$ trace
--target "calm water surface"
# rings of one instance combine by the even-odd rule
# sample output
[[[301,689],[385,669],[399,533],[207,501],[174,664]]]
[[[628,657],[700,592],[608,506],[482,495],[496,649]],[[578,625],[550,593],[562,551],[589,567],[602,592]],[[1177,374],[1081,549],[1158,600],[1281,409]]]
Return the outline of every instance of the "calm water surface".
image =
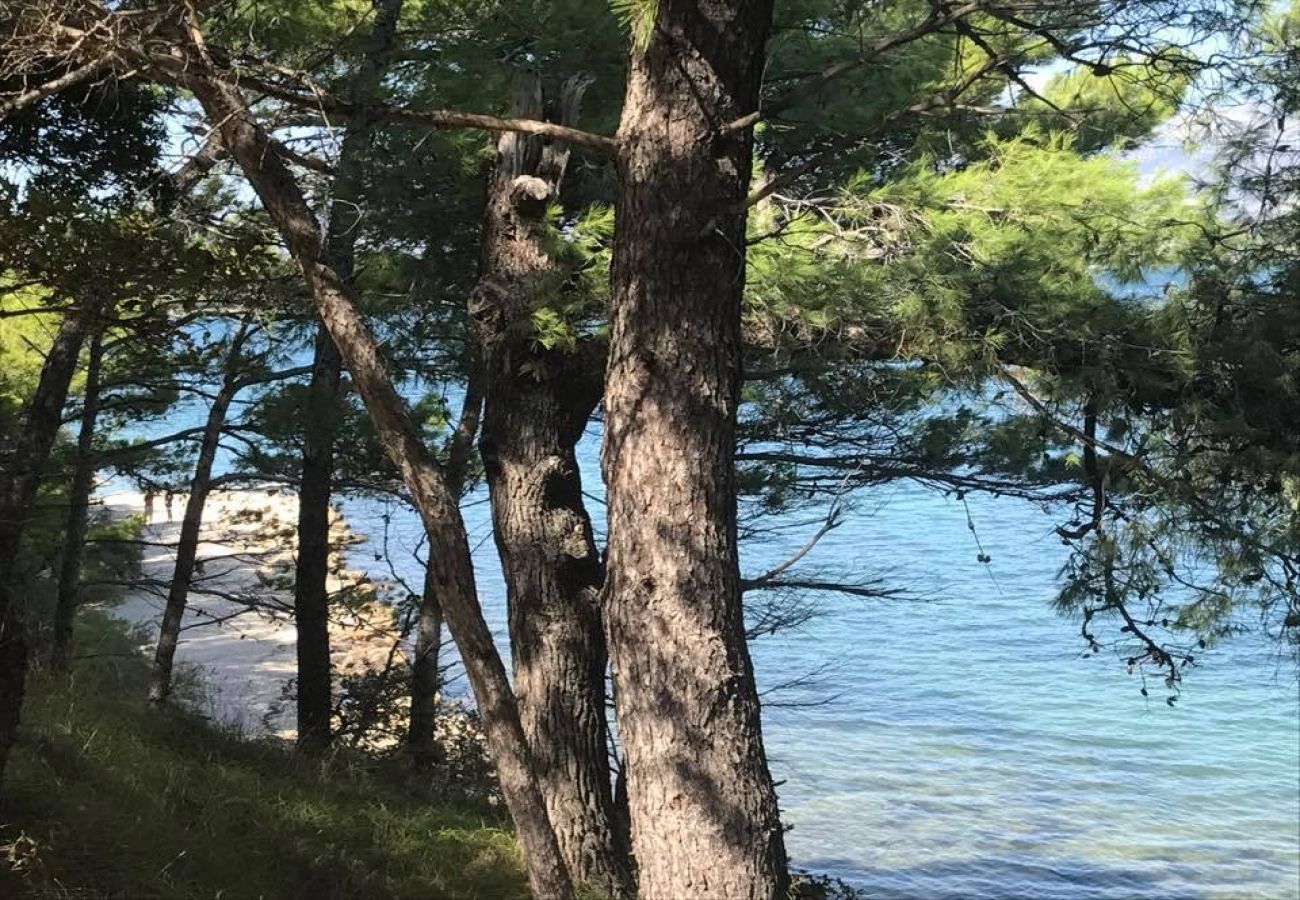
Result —
[[[973,497],[969,506],[991,565],[980,564],[963,505],[917,487],[893,487],[870,496],[870,512],[852,518],[817,545],[812,562],[862,576],[884,571],[926,602],[823,598],[823,614],[798,630],[756,641],[753,652],[761,689],[769,689],[829,664],[817,687],[770,692],[764,735],[779,789],[792,860],[803,868],[838,876],[881,898],[1300,898],[1300,706],[1292,662],[1246,638],[1201,656],[1176,709],[1168,708],[1157,689],[1149,703],[1115,656],[1082,658],[1076,623],[1058,617],[1048,608],[1064,551],[1044,514],[1015,501]],[[353,551],[352,564],[383,578],[387,570],[375,561],[388,516],[389,549],[400,573],[419,586],[418,569],[410,554],[421,533],[414,515],[374,500],[346,500],[344,514],[371,542]],[[484,609],[504,651],[505,596],[481,496],[466,502]],[[788,545],[749,548],[744,568],[755,573],[803,543],[813,527],[790,533]],[[594,438],[584,449],[587,489],[598,490]],[[834,694],[824,706],[799,704]],[[599,528],[604,509],[592,504]]]

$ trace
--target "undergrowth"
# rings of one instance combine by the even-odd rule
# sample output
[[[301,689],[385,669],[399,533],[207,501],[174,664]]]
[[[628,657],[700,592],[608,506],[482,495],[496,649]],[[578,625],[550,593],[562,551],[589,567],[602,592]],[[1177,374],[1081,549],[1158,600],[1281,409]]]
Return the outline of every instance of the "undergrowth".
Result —
[[[310,762],[276,741],[252,740],[181,709],[152,709],[145,700],[148,671],[138,636],[100,611],[86,609],[79,626],[77,663],[69,677],[35,673],[25,708],[22,737],[9,766],[0,816],[0,898],[104,898],[356,900],[363,898],[522,898],[528,896],[517,845],[499,809],[465,803],[453,786],[438,784],[396,760],[380,761],[344,754]]]

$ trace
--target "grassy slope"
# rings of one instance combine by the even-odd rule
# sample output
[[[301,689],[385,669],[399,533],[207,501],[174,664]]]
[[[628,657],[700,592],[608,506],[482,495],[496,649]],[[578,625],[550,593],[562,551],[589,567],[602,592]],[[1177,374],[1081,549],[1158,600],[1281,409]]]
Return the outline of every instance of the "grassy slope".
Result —
[[[439,798],[438,788],[400,768],[340,758],[311,764],[270,743],[247,741],[186,712],[151,710],[144,701],[147,667],[122,625],[89,611],[79,633],[81,658],[70,680],[36,677],[25,708],[24,737],[10,765],[0,817],[0,897],[193,898],[313,898],[521,898],[527,895],[516,844],[498,812],[463,808]]]

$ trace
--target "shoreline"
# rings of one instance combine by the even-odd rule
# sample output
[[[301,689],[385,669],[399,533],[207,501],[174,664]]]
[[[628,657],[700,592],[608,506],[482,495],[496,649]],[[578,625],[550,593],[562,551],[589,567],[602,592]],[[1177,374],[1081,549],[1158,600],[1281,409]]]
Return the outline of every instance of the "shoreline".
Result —
[[[198,551],[199,566],[190,592],[175,661],[178,677],[192,672],[200,691],[193,705],[212,719],[251,737],[296,738],[296,711],[291,689],[297,675],[296,630],[293,620],[293,578],[298,496],[278,489],[255,487],[213,491],[205,504]],[[149,639],[141,649],[152,655],[174,566],[174,548],[180,534],[183,503],[177,504],[170,518],[159,497],[154,500],[151,518],[141,532],[140,584],[128,588],[119,602],[105,611],[146,633]],[[391,624],[374,625],[360,612],[331,613],[331,652],[336,678],[385,664],[399,635]],[[141,491],[127,490],[99,494],[96,499],[113,519],[145,514],[145,496]],[[373,583],[367,574],[333,564],[327,586],[331,593],[351,588],[367,591],[378,601],[384,586]],[[352,533],[336,509],[331,517],[331,535],[338,554],[366,537]]]

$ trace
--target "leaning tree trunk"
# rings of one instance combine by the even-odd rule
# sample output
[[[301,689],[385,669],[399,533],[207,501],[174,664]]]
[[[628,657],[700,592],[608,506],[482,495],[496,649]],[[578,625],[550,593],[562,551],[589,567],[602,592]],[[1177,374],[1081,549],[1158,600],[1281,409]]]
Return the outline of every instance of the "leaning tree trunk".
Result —
[[[440,590],[431,567],[426,566],[416,630],[416,639],[411,662],[410,712],[404,746],[416,768],[427,766],[438,760],[438,750],[435,737],[438,701],[441,689],[441,661],[443,617],[439,596]],[[447,447],[446,480],[453,495],[462,496],[468,476],[470,460],[481,417],[483,377],[476,353],[472,353],[460,417]]]
[[[645,45],[633,53],[619,136],[620,189],[612,269],[611,337],[605,396],[606,428],[602,460],[607,486],[609,528],[605,600],[620,738],[625,746],[633,847],[644,899],[774,900],[786,892],[786,862],[777,805],[761,737],[759,704],[743,627],[737,555],[734,442],[741,360],[740,318],[745,269],[745,197],[751,166],[751,135],[747,129],[728,132],[721,126],[756,107],[772,0],[659,0],[655,26]]]
[[[261,200],[300,269],[320,317],[342,355],[387,454],[399,470],[422,518],[429,541],[429,564],[442,591],[442,609],[461,654],[479,710],[505,802],[513,818],[533,892],[541,900],[570,897],[573,893],[547,815],[506,673],[478,603],[468,540],[456,493],[422,439],[384,365],[379,346],[360,315],[354,289],[337,272],[322,249],[315,221],[291,173],[234,88],[213,75],[200,49],[185,80]]]
[[[250,329],[246,320],[239,327],[232,339],[225,362],[223,380],[210,408],[201,439],[199,452],[184,512],[176,554],[176,559],[160,629],[149,690],[149,699],[154,702],[164,702],[171,695],[174,660],[193,576],[195,572],[203,513],[212,480],[212,469],[229,407],[240,386],[238,370],[243,346]]]
[[[490,494],[495,538],[506,582],[515,692],[550,818],[571,876],[617,897],[632,893],[628,855],[614,827],[605,702],[606,654],[599,607],[603,570],[585,505],[575,448],[600,397],[600,356],[586,346],[574,353],[539,349],[532,333],[531,314],[553,265],[546,248],[545,205],[557,196],[569,152],[561,145],[508,133],[499,139],[496,164],[490,179],[480,280],[469,304],[485,372],[486,389],[480,447]],[[544,105],[539,78],[523,74],[516,79],[512,115],[540,119]],[[585,79],[567,81],[556,104],[561,124],[574,125]]]
[[[324,324],[318,322],[304,436],[300,487],[294,611],[297,630],[297,719],[299,748],[314,753],[327,747],[331,738],[332,682],[328,620],[329,611],[330,505],[334,459],[333,453],[339,410],[342,360]],[[364,157],[370,145],[371,124],[355,119],[346,128],[339,155],[328,216],[327,247],[341,278],[350,281],[353,275],[356,239],[362,216]],[[375,17],[364,59],[353,83],[353,99],[363,104],[375,98],[390,57],[403,0],[374,0]]]
[[[22,432],[6,464],[0,487],[0,779],[3,775],[11,748],[16,740],[25,686],[28,657],[22,606],[24,599],[15,591],[22,537],[37,494],[41,475],[62,422],[62,411],[85,337],[97,312],[95,305],[88,305],[65,317],[43,364],[38,383],[25,411]]]
[[[70,488],[68,513],[62,544],[52,636],[51,667],[55,672],[66,672],[70,665],[76,612],[81,590],[81,569],[88,523],[90,499],[94,481],[95,461],[93,446],[100,401],[100,376],[103,353],[103,329],[97,329],[91,339],[77,446]]]

